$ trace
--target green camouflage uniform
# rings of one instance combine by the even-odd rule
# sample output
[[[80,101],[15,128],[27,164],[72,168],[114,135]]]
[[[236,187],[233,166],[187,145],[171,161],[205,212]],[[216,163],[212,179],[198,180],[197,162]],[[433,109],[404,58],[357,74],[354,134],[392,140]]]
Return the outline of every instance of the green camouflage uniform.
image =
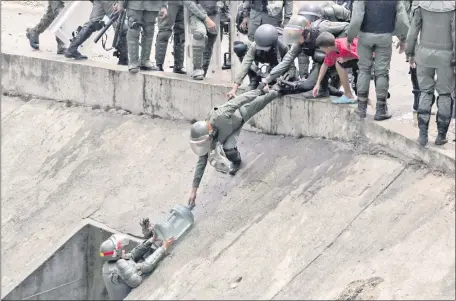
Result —
[[[57,17],[64,7],[64,2],[59,0],[53,0],[48,2],[47,8],[45,13],[38,24],[33,28],[27,28],[26,35],[30,42],[31,47],[35,49],[39,49],[39,35],[43,33],[55,19]],[[57,53],[62,55],[65,51],[64,44],[60,39],[56,37],[56,39],[58,46]]]
[[[150,60],[151,49],[153,41],[156,21],[159,11],[167,5],[167,1],[135,1],[129,0],[126,4],[129,30],[128,29],[127,37],[129,60],[129,70],[133,72],[137,72],[139,68],[147,70],[158,70],[158,68],[151,63]],[[139,56],[139,46],[141,46],[141,52]],[[141,36],[141,45],[140,42],[140,34]]]
[[[405,41],[409,24],[408,18],[402,1],[397,1],[396,10],[394,33],[380,33],[380,34],[360,31],[363,23],[365,14],[365,1],[354,1],[351,20],[347,35],[348,42],[351,43],[356,36],[359,36],[357,50],[359,58],[358,67],[359,65],[359,74],[357,82],[357,89],[358,99],[367,106],[367,102],[371,77],[371,70],[374,65],[375,82],[377,101],[377,107],[376,120],[383,120],[391,117],[387,112],[386,101],[388,96],[389,82],[389,72],[392,53],[392,38],[395,34],[401,41]],[[375,51],[375,65],[373,62],[373,57]]]
[[[156,40],[155,53],[155,58],[157,66],[162,68],[164,63],[169,40],[172,33],[174,38],[173,48],[174,62],[174,71],[182,70],[184,63],[185,32],[184,17],[184,11],[182,1],[170,0],[172,1],[168,1],[168,12],[166,18],[159,18],[158,23],[158,32]]]
[[[437,115],[437,122],[438,132],[442,139],[445,137],[451,120],[453,101],[451,95],[455,85],[454,65],[456,61],[455,5],[454,1],[418,1],[418,6],[412,11],[413,17],[410,29],[407,36],[407,43],[406,54],[411,57],[416,57],[417,70],[417,74],[420,91],[420,96],[418,110],[418,125],[420,129],[420,139],[424,146],[427,141],[427,132],[431,113],[431,109],[434,102],[434,91],[436,90],[438,94],[437,103],[438,110]],[[421,40],[417,46],[418,34]],[[440,142],[436,140],[436,144],[444,144]],[[434,79],[437,74],[437,80]]]
[[[206,120],[211,124],[212,128],[217,129],[217,135],[214,140],[209,151],[206,155],[199,157],[196,167],[193,182],[193,187],[198,188],[202,179],[209,158],[209,154],[215,147],[216,141],[222,144],[227,157],[231,161],[240,161],[240,155],[237,149],[237,142],[243,126],[248,120],[263,109],[266,105],[279,96],[279,92],[272,90],[268,94],[263,94],[260,90],[256,89],[247,92],[211,110]]]

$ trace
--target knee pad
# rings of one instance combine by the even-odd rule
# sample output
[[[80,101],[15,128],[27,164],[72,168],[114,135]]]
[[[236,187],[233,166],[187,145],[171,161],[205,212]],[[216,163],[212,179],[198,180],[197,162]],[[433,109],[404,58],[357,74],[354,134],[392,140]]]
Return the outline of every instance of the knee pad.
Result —
[[[316,50],[313,57],[314,62],[317,63],[322,64],[324,61],[325,57],[325,53],[319,50]]]
[[[248,50],[248,46],[244,43],[240,41],[235,41],[233,46],[233,50],[235,53],[239,58],[243,58],[246,54]]]
[[[103,21],[98,21],[100,22],[95,22],[90,25],[89,27],[92,32],[98,31],[102,29],[105,25]]]
[[[170,37],[171,37],[172,31],[168,30],[164,31],[162,31],[158,32],[157,37],[157,41],[168,42]]]
[[[193,40],[193,46],[205,46],[206,42],[206,35],[204,33],[200,32],[194,32],[192,36]]]
[[[128,17],[128,25],[129,29],[133,29],[137,30],[140,29],[141,25],[136,19],[130,17],[129,19]]]

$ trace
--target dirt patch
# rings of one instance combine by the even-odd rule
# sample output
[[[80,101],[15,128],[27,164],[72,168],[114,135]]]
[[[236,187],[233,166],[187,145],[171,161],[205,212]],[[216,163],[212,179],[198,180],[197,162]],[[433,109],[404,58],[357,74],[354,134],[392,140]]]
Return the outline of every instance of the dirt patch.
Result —
[[[347,288],[342,292],[336,300],[376,300],[378,295],[377,286],[385,280],[380,277],[374,277],[366,280],[360,280],[354,281],[348,284]]]

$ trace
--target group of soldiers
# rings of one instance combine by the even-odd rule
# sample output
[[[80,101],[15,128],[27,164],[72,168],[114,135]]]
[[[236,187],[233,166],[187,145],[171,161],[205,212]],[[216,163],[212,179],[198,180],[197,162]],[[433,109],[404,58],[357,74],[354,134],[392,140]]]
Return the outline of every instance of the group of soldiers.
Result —
[[[197,192],[208,162],[219,172],[235,175],[241,166],[241,156],[236,145],[243,125],[272,101],[282,95],[302,93],[304,97],[326,97],[330,95],[341,96],[340,85],[348,83],[339,76],[340,68],[350,69],[352,76],[352,87],[357,97],[357,114],[362,118],[366,117],[370,82],[373,78],[376,89],[376,107],[375,120],[391,119],[387,106],[389,95],[389,73],[394,35],[399,39],[399,52],[404,52],[409,63],[414,98],[411,103],[418,116],[419,142],[424,147],[427,143],[432,104],[437,101],[437,121],[438,135],[434,143],[441,146],[447,142],[447,133],[453,113],[456,64],[455,1],[330,1],[323,4],[303,3],[297,15],[293,15],[293,2],[289,0],[279,1],[253,0],[243,2],[239,7],[235,22],[238,31],[248,37],[248,42],[234,41],[233,51],[242,63],[227,102],[212,109],[205,120],[195,122],[190,129],[190,145],[198,159],[188,202],[189,206],[195,206]],[[221,6],[215,1],[95,1],[90,20],[83,25],[66,50],[57,38],[58,53],[74,59],[86,59],[77,48],[102,26],[103,16],[126,10],[128,25],[122,32],[119,44],[119,64],[127,65],[130,72],[145,70],[162,71],[169,38],[174,35],[174,72],[184,74],[184,6],[189,12],[189,25],[192,35],[193,67],[191,77],[196,80],[204,79],[210,63],[213,47],[221,27],[217,22]],[[147,223],[142,223],[143,232],[148,239],[130,253],[125,253],[126,239],[116,234],[101,245],[100,256],[107,261],[103,267],[103,276],[111,299],[123,299],[131,289],[141,283],[143,275],[150,273],[166,253],[173,240],[162,242],[161,247],[157,247],[153,232]],[[323,35],[339,39],[344,38],[348,50],[357,40],[356,58],[347,65],[339,61],[322,75],[326,54],[320,46]],[[26,31],[32,48],[39,49],[39,36],[63,8],[63,1],[49,1],[47,12],[38,25]],[[149,61],[157,19],[159,30],[156,43],[155,64]],[[247,76],[250,83],[244,93],[237,95],[237,90]],[[298,68],[294,65],[297,58]]]

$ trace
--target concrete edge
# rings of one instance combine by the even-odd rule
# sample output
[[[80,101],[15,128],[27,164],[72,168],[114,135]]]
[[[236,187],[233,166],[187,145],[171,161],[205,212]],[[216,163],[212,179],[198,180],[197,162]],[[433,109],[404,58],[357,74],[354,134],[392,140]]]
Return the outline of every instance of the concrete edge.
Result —
[[[106,231],[117,234],[124,234],[137,243],[141,243],[142,241],[130,235],[123,233],[104,224],[103,224],[91,219],[87,218],[83,219],[78,223],[69,231],[61,238],[55,244],[53,249],[43,254],[38,259],[34,260],[29,263],[29,267],[21,272],[21,277],[18,277],[19,280],[14,281],[3,289],[2,290],[1,298],[2,300],[28,277],[32,273],[36,270],[42,265],[55,253],[75,235],[81,230],[85,227],[89,225],[106,230]]]
[[[176,120],[204,119],[211,108],[226,101],[225,95],[231,88],[228,83],[222,83],[214,79],[208,79],[204,81],[193,81],[189,77],[171,73],[141,72],[135,75],[129,74],[124,67],[92,61],[74,61],[63,59],[59,56],[34,53],[24,55],[20,54],[2,53],[2,89],[4,93],[50,99],[58,101],[68,101],[82,105],[121,109],[137,114],[147,114],[154,117]],[[354,105],[334,105],[327,99],[305,99],[296,94],[282,97],[274,101],[247,123],[266,134],[274,134],[331,139],[358,144],[368,141],[372,144],[379,145],[392,150],[410,161],[422,162],[434,169],[454,174],[456,160],[431,148],[422,148],[414,141],[397,133],[387,129],[370,120],[360,120],[354,112]]]

